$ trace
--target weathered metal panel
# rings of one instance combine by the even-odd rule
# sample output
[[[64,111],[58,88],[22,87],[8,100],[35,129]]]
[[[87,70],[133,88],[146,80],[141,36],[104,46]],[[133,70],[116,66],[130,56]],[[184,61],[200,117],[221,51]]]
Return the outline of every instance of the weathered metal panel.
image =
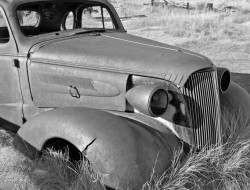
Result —
[[[32,95],[34,103],[37,107],[67,107],[71,106],[82,107],[88,107],[114,110],[125,111],[126,103],[124,96],[126,89],[128,75],[126,74],[108,72],[63,66],[50,64],[39,63],[34,61],[30,65],[29,69]]]
[[[19,127],[22,123],[22,100],[20,88],[19,83],[18,72],[16,67],[14,67],[14,61],[12,61],[16,58],[13,56],[1,56],[0,54],[0,126],[14,131],[17,131]]]
[[[35,62],[54,64],[93,69],[130,74],[134,74],[159,78],[164,78],[169,75],[171,75],[170,81],[176,82],[180,85],[183,85],[191,73],[195,71],[213,66],[211,61],[205,57],[195,53],[190,52],[186,50],[181,51],[176,47],[144,39],[123,33],[103,33],[97,36],[90,34],[83,34],[76,36],[67,37],[44,43],[38,44],[31,49],[31,60]]]
[[[171,160],[173,152],[181,148],[181,144],[174,134],[167,130],[163,133],[148,126],[138,122],[114,115],[104,111],[87,108],[60,108],[55,110],[43,113],[39,117],[35,117],[23,125],[19,131],[17,139],[22,138],[29,145],[33,145],[33,148],[24,144],[24,147],[16,146],[25,153],[25,148],[29,148],[35,154],[37,150],[42,150],[44,143],[52,138],[61,138],[66,140],[71,143],[81,151],[90,162],[96,166],[101,174],[102,180],[107,185],[113,188],[124,189],[131,187],[138,190],[150,177],[153,168],[158,175],[162,174],[171,164]]]

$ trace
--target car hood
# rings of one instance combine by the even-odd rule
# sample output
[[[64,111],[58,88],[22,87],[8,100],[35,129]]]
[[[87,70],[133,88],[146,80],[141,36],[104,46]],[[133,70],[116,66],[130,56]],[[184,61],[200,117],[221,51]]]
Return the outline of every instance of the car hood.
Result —
[[[196,53],[169,45],[154,41],[131,35],[124,33],[93,33],[91,34],[83,34],[73,35],[69,37],[65,37],[39,43],[33,46],[30,51],[30,55],[31,61],[44,63],[93,69],[124,73],[161,78],[172,81],[178,85],[183,86],[188,77],[194,72],[199,70],[208,68],[213,66],[212,62],[206,57]]]

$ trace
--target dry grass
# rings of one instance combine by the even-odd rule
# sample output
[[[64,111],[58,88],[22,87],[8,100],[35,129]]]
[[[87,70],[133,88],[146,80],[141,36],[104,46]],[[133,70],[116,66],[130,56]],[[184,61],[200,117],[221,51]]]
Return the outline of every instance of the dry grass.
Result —
[[[105,189],[101,182],[97,171],[87,162],[81,162],[73,164],[70,162],[67,153],[56,152],[52,150],[48,150],[43,154],[42,158],[34,161],[31,161],[25,157],[13,148],[12,144],[13,136],[6,132],[5,130],[1,129],[0,134],[0,188],[5,190],[9,189],[24,190],[24,189],[31,190],[39,190],[37,189],[52,190],[56,189],[59,190],[80,190],[78,189],[87,190],[103,190]]]
[[[193,11],[169,9],[165,10],[159,7],[155,7],[157,8],[153,8],[153,13],[151,17],[147,17],[143,19],[140,19],[140,21],[131,23],[129,27],[135,29],[139,29],[146,28],[150,30],[157,28],[162,30],[163,34],[168,36],[177,37],[185,39],[189,38],[189,41],[212,41],[226,39],[238,39],[247,32],[247,26],[241,26],[240,22],[244,22],[243,18],[247,20],[247,18],[242,16],[238,17],[237,15],[233,16],[227,13],[219,14],[215,12],[200,12],[195,10]]]
[[[250,141],[241,141],[230,144],[227,143],[220,147],[211,149],[208,151],[202,151],[198,153],[189,154],[186,160],[182,164],[178,158],[178,152],[173,160],[172,167],[161,176],[158,179],[157,176],[151,177],[150,181],[146,182],[142,190],[152,190],[169,189],[167,190],[176,189],[181,190],[188,189],[197,189],[208,190],[212,189],[227,190],[231,189],[238,190],[246,190],[250,188],[250,179],[249,175],[250,167]]]
[[[235,110],[234,114],[226,112],[222,119],[223,127],[223,135],[224,133],[223,143],[220,147],[216,146],[208,151],[202,150],[201,152],[191,153],[187,156],[185,160],[181,162],[180,157],[180,152],[176,152],[172,162],[172,166],[160,177],[155,175],[153,171],[149,181],[145,183],[142,189],[145,190],[186,190],[190,189],[194,190],[208,190],[212,189],[225,190],[248,190],[250,187],[250,154],[249,125],[249,121],[245,118],[243,118],[240,110]]]
[[[26,163],[26,165],[31,165],[31,162],[30,162],[22,155],[17,152],[12,146],[13,134],[5,131],[6,130],[0,129],[0,182],[0,189],[8,190],[9,189],[31,189],[29,190],[35,189],[30,179],[27,175],[23,175],[23,171],[25,171],[27,167],[24,167],[24,163]]]
[[[92,166],[87,162],[80,162],[73,165],[69,160],[68,156],[59,152],[56,152],[52,150],[48,150],[43,156],[40,160],[36,160],[32,166],[31,170],[28,174],[33,180],[36,185],[39,189],[61,189],[74,190],[78,189],[87,190],[105,190],[104,186],[101,184],[99,175],[98,175],[96,170],[94,170]]]

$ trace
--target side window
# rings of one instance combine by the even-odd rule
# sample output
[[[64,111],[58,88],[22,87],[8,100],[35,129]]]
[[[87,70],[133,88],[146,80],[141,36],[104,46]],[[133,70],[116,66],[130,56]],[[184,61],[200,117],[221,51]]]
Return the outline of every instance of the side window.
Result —
[[[38,26],[40,21],[40,17],[39,13],[35,11],[19,10],[18,9],[17,14],[18,20],[21,27],[23,26],[26,27],[36,27]]]
[[[87,29],[115,29],[113,22],[109,13],[106,8],[99,6],[92,6],[84,9],[83,8],[82,17],[82,21],[81,19],[82,24],[82,28]]]
[[[67,12],[65,15],[64,15],[62,24],[61,28],[62,30],[66,30],[73,29],[74,27],[74,15],[72,11]]]
[[[5,19],[1,11],[0,14],[0,44],[5,43],[7,43],[9,40],[9,33]]]
[[[101,7],[99,6],[94,6],[92,7],[88,7],[83,10],[82,15],[82,28],[87,28],[85,29],[92,28],[103,28],[103,26],[101,16]]]
[[[16,15],[17,13],[17,18],[22,31],[26,36],[33,36],[38,34],[39,33],[40,15],[37,11],[29,10],[17,10]]]

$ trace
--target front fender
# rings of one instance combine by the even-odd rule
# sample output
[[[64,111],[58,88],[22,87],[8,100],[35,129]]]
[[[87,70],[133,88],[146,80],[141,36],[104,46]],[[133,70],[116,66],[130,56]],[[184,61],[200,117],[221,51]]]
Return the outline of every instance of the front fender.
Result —
[[[247,91],[237,84],[233,82],[231,82],[229,88],[226,93],[221,93],[220,96],[220,103],[221,107],[222,117],[226,117],[228,118],[223,118],[229,122],[231,121],[229,120],[241,120],[239,121],[232,121],[237,123],[240,124],[248,125],[250,122],[250,95]]]
[[[85,156],[90,162],[96,166],[102,175],[102,179],[107,186],[114,187],[119,187],[123,190],[128,186],[138,190],[144,182],[149,179],[150,175],[154,166],[157,173],[161,174],[170,166],[173,152],[181,147],[179,140],[170,132],[166,134],[145,125],[104,111],[88,108],[60,108],[43,113],[24,124],[18,132],[18,136],[35,149],[41,151],[44,145],[49,139],[56,138],[64,139],[71,143],[82,152],[85,151]],[[22,149],[17,145],[17,149]]]

